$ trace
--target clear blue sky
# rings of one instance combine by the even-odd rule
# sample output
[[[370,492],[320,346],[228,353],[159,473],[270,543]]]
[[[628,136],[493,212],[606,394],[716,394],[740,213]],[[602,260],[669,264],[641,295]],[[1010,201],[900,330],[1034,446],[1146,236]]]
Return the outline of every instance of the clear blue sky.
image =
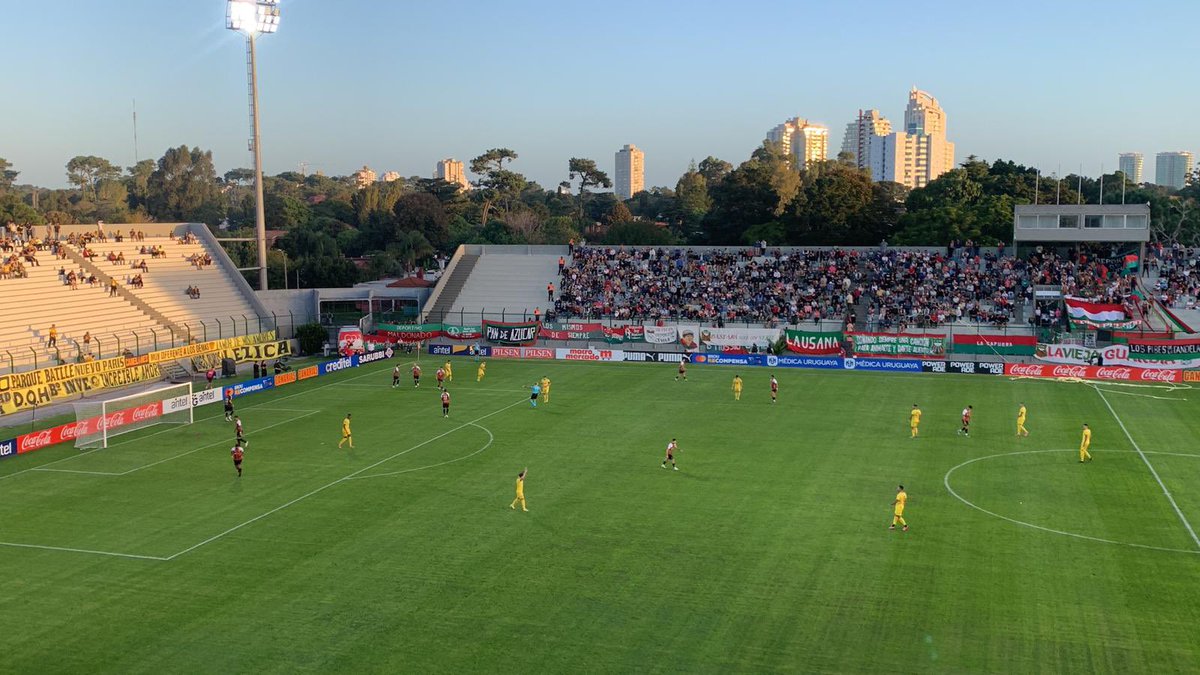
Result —
[[[491,147],[510,147],[521,155],[514,168],[549,188],[565,178],[569,156],[591,157],[611,173],[615,150],[631,142],[646,152],[646,185],[673,185],[690,160],[714,155],[735,163],[745,160],[771,126],[797,114],[830,125],[832,154],[839,149],[844,128],[859,108],[875,107],[900,124],[910,85],[933,93],[946,110],[958,157],[1008,158],[1053,172],[1114,170],[1120,151],[1143,151],[1150,179],[1157,150],[1199,150],[1195,130],[1200,97],[1194,76],[1200,1],[1124,1],[895,2],[614,0],[602,3],[460,0],[456,2],[283,0],[281,31],[258,42],[265,164],[268,174],[297,169],[301,161],[330,175],[345,175],[366,163],[379,172],[430,175],[438,158],[468,159]],[[97,154],[127,167],[134,161],[130,106],[137,100],[140,157],[157,159],[169,145],[189,144],[213,150],[218,172],[250,164],[243,40],[224,28],[223,0],[64,0],[54,3],[2,0],[7,93],[0,118],[0,154],[21,170],[20,182],[64,186],[64,164],[75,154]]]

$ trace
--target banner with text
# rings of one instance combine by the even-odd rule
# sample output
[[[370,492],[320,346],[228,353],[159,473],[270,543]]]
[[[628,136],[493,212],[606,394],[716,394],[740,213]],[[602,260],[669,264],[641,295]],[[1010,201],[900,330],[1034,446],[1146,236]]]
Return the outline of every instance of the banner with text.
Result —
[[[1037,336],[1009,335],[954,334],[952,340],[952,351],[957,354],[983,354],[1016,355],[1029,356],[1034,355],[1037,347]]]
[[[108,388],[118,387],[155,380],[162,376],[158,363],[147,363],[130,367],[123,356],[85,363],[68,364],[26,372],[0,376],[0,414],[10,414]]]
[[[381,338],[398,342],[419,342],[443,336],[443,324],[439,323],[421,324],[400,324],[378,323],[375,331]]]
[[[1200,354],[1193,355],[1189,352],[1179,351],[1169,355],[1172,359],[1166,360],[1161,353],[1153,357],[1135,351],[1132,345],[1116,344],[1103,348],[1090,348],[1072,344],[1038,344],[1036,357],[1040,360],[1056,363],[1102,366],[1118,365],[1145,368],[1187,369],[1192,368],[1200,368]],[[1158,345],[1143,345],[1138,346],[1144,348],[1159,349]]]
[[[643,336],[645,342],[653,344],[671,344],[676,342],[677,336],[677,332],[675,326],[660,326],[650,324],[643,326]]]
[[[787,329],[786,334],[786,346],[788,351],[801,354],[823,356],[841,356],[844,352],[842,344],[844,337],[843,333],[839,331],[832,331],[828,332],[795,330]]]
[[[597,323],[543,323],[538,334],[540,339],[565,341],[570,340],[600,340],[605,338],[602,324]]]
[[[607,326],[602,328],[603,337],[606,342],[616,344],[628,342],[646,342],[645,327],[638,325],[625,325],[621,326]]]
[[[481,325],[468,325],[442,324],[443,335],[449,339],[458,340],[477,340],[481,339],[483,334]]]
[[[849,336],[855,355],[896,356],[943,356],[945,352],[945,335],[873,333],[849,333]]]
[[[504,345],[532,345],[537,339],[541,325],[540,321],[528,322],[502,322],[484,321],[484,337],[489,342]]]
[[[1163,368],[1143,368],[1127,366],[1059,365],[1049,364],[1020,364],[1006,363],[1005,368],[1005,375],[1016,377],[1059,378],[1120,381],[1175,383],[1182,381],[1182,371]]]
[[[779,338],[782,333],[781,329],[749,328],[707,327],[700,329],[699,339],[702,345],[712,345],[720,347],[749,347],[757,345],[761,348],[774,344]]]

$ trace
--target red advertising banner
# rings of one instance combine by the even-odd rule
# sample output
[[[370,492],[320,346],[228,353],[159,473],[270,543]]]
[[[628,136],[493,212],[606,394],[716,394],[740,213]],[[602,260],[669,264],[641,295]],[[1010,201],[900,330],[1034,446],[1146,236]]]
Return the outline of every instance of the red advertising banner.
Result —
[[[541,326],[538,335],[539,339],[554,340],[580,340],[599,339],[604,335],[602,324],[598,323],[548,323]]]
[[[136,422],[159,417],[162,413],[162,402],[160,401],[109,413],[106,417],[98,416],[22,435],[17,438],[17,454],[22,454],[60,443],[77,440],[80,436],[93,434],[101,430],[102,424],[111,430]]]
[[[953,337],[953,345],[980,345],[992,347],[1014,347],[1019,346],[1036,347],[1037,343],[1036,335],[993,335],[971,334],[961,334],[955,333]]]
[[[1169,369],[1140,368],[1124,366],[1100,366],[1044,364],[1020,364],[1006,363],[1004,369],[1005,375],[1017,377],[1070,378],[1115,381],[1177,383],[1183,379],[1181,371]]]

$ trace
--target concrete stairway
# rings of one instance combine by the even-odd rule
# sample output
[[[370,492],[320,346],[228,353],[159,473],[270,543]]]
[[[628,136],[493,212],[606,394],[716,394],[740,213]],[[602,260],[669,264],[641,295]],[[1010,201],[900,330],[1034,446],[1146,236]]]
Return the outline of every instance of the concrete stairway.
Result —
[[[427,321],[439,322],[448,314],[451,308],[457,300],[480,258],[478,254],[464,253],[460,258],[451,274],[443,280],[439,295],[434,305],[426,311]]]
[[[546,247],[532,250],[522,247],[501,248],[489,246],[479,258],[470,276],[450,307],[450,313],[462,312],[467,314],[485,312],[489,314],[533,312],[536,307],[544,314],[554,303],[547,300],[546,284],[553,281],[557,289],[559,277],[557,264],[559,256],[566,254],[566,247]]]

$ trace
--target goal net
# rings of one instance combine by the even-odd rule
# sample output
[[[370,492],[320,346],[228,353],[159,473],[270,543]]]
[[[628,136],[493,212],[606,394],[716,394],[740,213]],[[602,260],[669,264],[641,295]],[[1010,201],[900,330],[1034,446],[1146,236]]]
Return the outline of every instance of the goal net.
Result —
[[[192,386],[190,382],[161,387],[136,394],[103,400],[79,401],[74,403],[76,418],[75,434],[77,448],[94,448],[107,447],[112,438],[158,424],[189,424],[193,421],[192,398]]]

